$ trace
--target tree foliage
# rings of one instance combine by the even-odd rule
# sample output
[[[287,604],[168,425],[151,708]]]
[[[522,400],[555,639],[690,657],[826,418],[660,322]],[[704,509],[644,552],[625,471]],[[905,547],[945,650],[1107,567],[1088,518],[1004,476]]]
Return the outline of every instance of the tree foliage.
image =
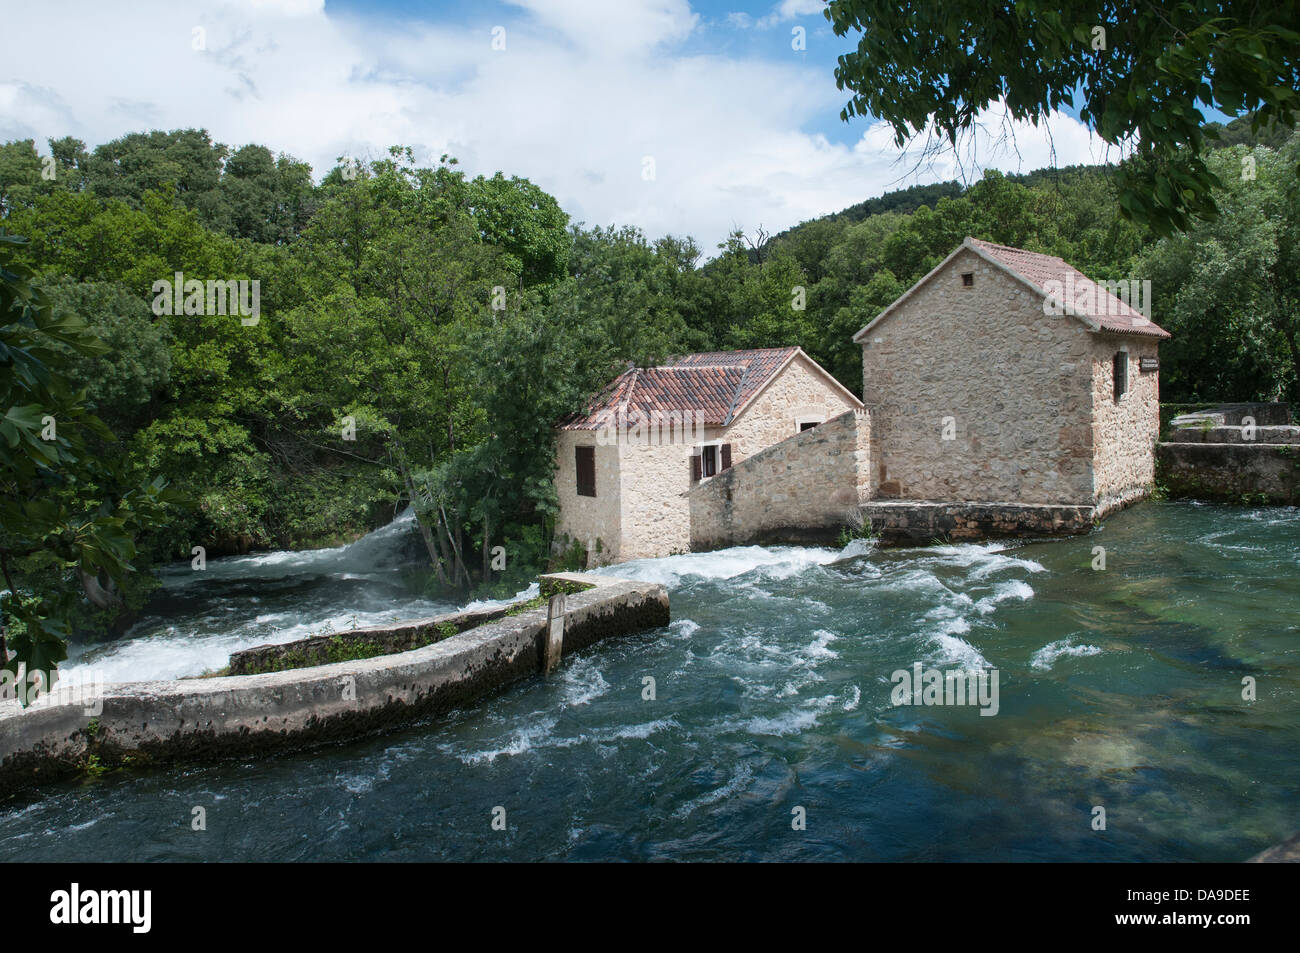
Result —
[[[892,125],[898,145],[931,128],[953,146],[987,108],[1004,105],[1013,119],[1037,124],[1078,99],[1079,117],[1110,145],[1133,147],[1136,155],[1118,170],[1118,201],[1124,215],[1162,234],[1190,227],[1191,217],[1212,218],[1216,210],[1214,191],[1221,184],[1206,163],[1205,107],[1234,115],[1253,110],[1256,130],[1273,121],[1292,129],[1300,100],[1300,19],[1294,4],[1261,4],[1244,0],[1121,4],[1108,0],[1085,0],[1067,5],[1042,2],[986,3],[980,0],[885,2],[878,0],[832,0],[824,13],[838,36],[860,33],[857,49],[840,57],[835,73],[839,88],[853,93],[840,116],[878,117]]]

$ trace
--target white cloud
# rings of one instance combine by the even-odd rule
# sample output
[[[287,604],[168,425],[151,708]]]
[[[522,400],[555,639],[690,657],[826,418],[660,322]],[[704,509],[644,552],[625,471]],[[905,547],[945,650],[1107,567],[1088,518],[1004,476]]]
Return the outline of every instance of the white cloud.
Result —
[[[557,31],[589,55],[619,55],[634,51],[645,52],[664,44],[686,39],[700,18],[691,11],[688,0],[617,0],[508,0],[512,4],[530,11],[538,22]]]
[[[768,15],[758,19],[757,24],[760,28],[764,28],[805,16],[814,15],[821,15],[826,5],[825,0],[782,0]]]
[[[506,50],[494,52],[487,20],[457,27],[334,16],[317,0],[228,0],[186,10],[160,0],[144,0],[127,8],[74,0],[54,8],[34,3],[10,11],[6,28],[28,41],[11,47],[0,67],[0,139],[75,135],[93,145],[135,130],[200,126],[230,145],[258,142],[307,160],[322,175],[339,155],[380,156],[392,143],[412,145],[423,162],[451,152],[470,174],[503,172],[528,177],[552,193],[575,218],[593,224],[636,224],[652,235],[692,234],[709,253],[734,225],[775,231],[895,188],[954,177],[951,160],[910,177],[887,130],[874,125],[852,146],[830,142],[809,126],[831,127],[843,101],[829,70],[798,57],[763,59],[684,52],[698,21],[683,0],[624,0],[618,3],[517,0],[518,14],[505,20]],[[974,139],[979,161],[1024,171],[1046,165],[1051,157],[1042,131],[1019,129],[1020,154],[993,151],[994,134],[982,131]],[[1098,141],[1074,120],[1058,115],[1050,123],[1060,165],[1101,159]],[[206,50],[193,50],[194,27],[203,28]],[[646,156],[654,158],[655,180],[641,177]]]

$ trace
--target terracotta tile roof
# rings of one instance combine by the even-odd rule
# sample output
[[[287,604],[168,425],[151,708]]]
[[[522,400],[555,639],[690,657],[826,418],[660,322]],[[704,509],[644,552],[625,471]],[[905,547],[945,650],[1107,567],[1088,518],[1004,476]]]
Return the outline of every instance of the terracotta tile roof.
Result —
[[[702,413],[701,423],[722,426],[729,424],[736,414],[799,349],[795,347],[706,352],[681,356],[660,367],[627,369],[590,403],[585,412],[573,416],[560,425],[564,430],[588,430],[615,424],[622,413],[630,426],[639,420],[649,421],[651,413]]]
[[[968,237],[967,244],[993,258],[1025,279],[1046,295],[1050,294],[1074,308],[1074,312],[1108,331],[1168,338],[1169,334],[1101,285],[1097,284],[1059,257],[1024,250]]]

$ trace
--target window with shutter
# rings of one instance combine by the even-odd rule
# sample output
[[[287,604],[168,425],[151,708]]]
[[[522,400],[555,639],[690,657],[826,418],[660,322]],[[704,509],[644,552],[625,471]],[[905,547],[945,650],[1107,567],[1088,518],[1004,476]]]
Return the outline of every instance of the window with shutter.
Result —
[[[580,447],[575,448],[576,489],[578,495],[596,497],[596,483],[594,453],[594,447]]]
[[[713,477],[718,471],[718,445],[707,445],[701,448],[701,464],[703,477]]]
[[[701,454],[697,452],[692,454],[690,458],[691,472],[691,483],[698,483],[701,479],[702,474],[701,463]]]
[[[1128,389],[1128,352],[1120,351],[1115,354],[1113,361],[1113,396],[1115,401],[1119,401]]]
[[[731,444],[723,444],[721,447],[721,458],[720,471],[731,468]]]

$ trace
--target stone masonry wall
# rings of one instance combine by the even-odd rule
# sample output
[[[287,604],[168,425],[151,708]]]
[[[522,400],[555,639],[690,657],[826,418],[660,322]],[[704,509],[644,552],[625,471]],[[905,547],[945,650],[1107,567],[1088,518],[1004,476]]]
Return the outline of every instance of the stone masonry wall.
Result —
[[[691,487],[691,458],[694,444],[670,443],[646,446],[629,442],[620,446],[621,496],[621,543],[617,556],[618,561],[662,556],[690,551],[690,515],[687,494]],[[723,431],[716,427],[706,427],[703,436],[706,441],[720,439]]]
[[[1157,341],[1130,335],[1092,335],[1092,438],[1094,454],[1094,492],[1100,510],[1104,512],[1123,502],[1146,493],[1155,478],[1155,447],[1159,432],[1159,388],[1158,371],[1141,372],[1139,359],[1157,357]],[[1114,355],[1122,349],[1128,353],[1128,391],[1118,402],[1114,398]]]
[[[848,411],[816,427],[762,450],[713,478],[697,485],[688,495],[690,510],[691,548],[697,550],[757,542],[814,542],[834,538],[869,495],[871,419],[865,411]]]
[[[1160,480],[1171,497],[1238,503],[1300,505],[1300,447],[1294,444],[1162,442],[1157,447],[1161,468]]]
[[[568,537],[588,548],[590,566],[606,564],[617,560],[621,545],[619,449],[616,445],[600,446],[595,431],[560,431],[557,443],[557,466],[555,479],[560,508],[556,529],[557,541]],[[595,447],[596,497],[577,495],[575,449],[578,445]]]
[[[1041,296],[965,248],[868,335],[863,354],[865,404],[870,408],[877,442],[873,459],[878,496],[933,500],[1087,504],[1093,501],[1092,348],[1089,332],[1073,318],[1044,315]],[[943,441],[945,417],[953,417],[955,439]],[[973,272],[974,287],[963,287],[961,275]]]

